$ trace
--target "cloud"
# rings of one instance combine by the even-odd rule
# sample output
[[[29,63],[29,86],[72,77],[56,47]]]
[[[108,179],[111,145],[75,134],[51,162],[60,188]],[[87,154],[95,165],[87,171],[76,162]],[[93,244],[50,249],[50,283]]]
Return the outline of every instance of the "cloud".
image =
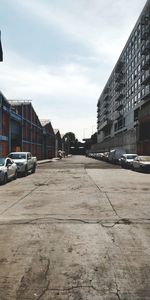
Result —
[[[20,0],[15,0],[24,9],[38,21],[43,23],[50,28],[53,26],[71,39],[75,40],[95,53],[95,55],[101,55],[105,58],[110,59],[110,62],[114,62],[113,57],[118,57],[130,33],[145,2],[144,0],[121,1],[117,0],[113,1],[111,0],[103,1],[96,0],[66,1],[68,0],[53,2],[48,2],[36,0],[28,0],[24,1]]]
[[[99,85],[92,81],[88,73],[88,68],[78,64],[63,64],[56,68],[53,66],[37,65],[33,65],[16,54],[16,53],[10,51],[6,54],[9,58],[7,63],[1,65],[0,80],[4,95],[9,99],[26,99],[33,100],[33,105],[40,119],[41,118],[49,118],[55,122],[55,127],[60,127],[63,132],[69,131],[70,126],[80,135],[79,127],[86,126],[86,118],[89,123],[89,119],[95,119],[96,109],[96,104],[99,94]],[[11,61],[11,57],[15,57],[15,61]],[[93,104],[91,100],[91,99],[93,99]]]
[[[19,39],[18,45],[22,43],[24,49],[17,47],[18,50],[6,48],[5,41],[3,44],[5,48],[4,55],[5,60],[1,65],[0,79],[2,91],[7,98],[32,99],[34,108],[40,118],[48,118],[53,121],[55,127],[60,127],[61,131],[65,132],[71,129],[81,137],[84,129],[85,135],[92,132],[91,128],[96,125],[96,108],[97,100],[119,56],[145,2],[145,0],[106,0],[78,0],[74,1],[66,0],[49,1],[43,0],[11,0],[11,10],[9,5],[8,7],[16,20],[18,16],[24,15],[25,17],[22,22],[20,31],[14,28],[16,35],[15,39]],[[51,44],[55,44],[53,50],[53,55],[51,60],[46,60],[41,64],[42,58],[36,54],[34,33],[28,32],[32,46],[24,44],[24,37],[19,34],[25,26],[25,19],[29,25],[28,29],[33,28],[41,29],[40,33],[43,33],[42,40],[40,34],[39,41],[42,45],[42,55],[46,57],[51,57]],[[58,43],[53,39],[51,41],[51,34],[55,37],[55,31],[60,39]],[[61,49],[58,49],[59,62],[57,61],[54,50],[58,48],[59,44]],[[27,54],[32,52],[34,59],[29,55],[23,56],[23,49]],[[9,39],[13,38],[8,23]],[[43,42],[50,40],[46,48]],[[9,44],[16,45],[10,39]],[[29,56],[31,60],[24,58]],[[8,0],[4,3],[10,4]]]
[[[80,95],[80,97],[88,98],[93,96],[95,97],[99,90],[99,86],[94,83],[91,79],[88,73],[89,72],[88,67],[85,67],[79,64],[69,63],[71,64],[63,64],[59,66],[55,67],[50,65],[33,65],[26,61],[22,60],[15,54],[15,61],[10,62],[10,57],[8,63],[2,64],[1,69],[0,77],[2,85],[10,86],[9,87],[7,94],[14,93],[17,97],[17,93],[21,95],[31,95],[40,94],[52,96],[57,96],[60,100],[67,96],[68,97],[75,97]],[[14,52],[12,56],[14,59]]]

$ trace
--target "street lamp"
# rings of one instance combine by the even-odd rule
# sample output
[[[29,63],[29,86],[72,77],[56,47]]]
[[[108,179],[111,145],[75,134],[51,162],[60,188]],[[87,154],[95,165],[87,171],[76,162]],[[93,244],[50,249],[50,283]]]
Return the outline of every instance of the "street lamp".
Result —
[[[0,61],[3,61],[3,53],[1,41],[1,30],[0,32]]]

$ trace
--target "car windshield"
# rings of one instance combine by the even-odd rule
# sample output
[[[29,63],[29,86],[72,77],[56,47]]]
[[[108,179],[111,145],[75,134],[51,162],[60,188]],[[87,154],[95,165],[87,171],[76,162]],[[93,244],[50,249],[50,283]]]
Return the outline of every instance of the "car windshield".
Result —
[[[150,161],[150,156],[141,156],[140,159],[142,161]]]
[[[4,166],[5,160],[4,158],[0,158],[0,166]]]
[[[127,159],[133,159],[138,155],[127,155]]]
[[[25,159],[26,157],[26,155],[21,153],[12,153],[7,156],[13,159]]]

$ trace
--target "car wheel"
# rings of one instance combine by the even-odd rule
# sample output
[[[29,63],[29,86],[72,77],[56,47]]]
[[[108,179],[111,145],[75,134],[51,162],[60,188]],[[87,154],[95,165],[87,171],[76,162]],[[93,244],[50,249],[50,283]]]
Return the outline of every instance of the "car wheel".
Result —
[[[35,163],[32,169],[32,173],[35,173],[36,169],[36,166]]]
[[[142,172],[144,171],[143,167],[141,166],[140,165],[139,171]]]
[[[25,176],[29,175],[28,174],[28,170],[26,166],[24,173],[22,174]]]
[[[14,176],[14,180],[18,179],[17,178],[17,169]]]
[[[4,176],[3,184],[5,184],[9,181],[8,180],[7,172]]]

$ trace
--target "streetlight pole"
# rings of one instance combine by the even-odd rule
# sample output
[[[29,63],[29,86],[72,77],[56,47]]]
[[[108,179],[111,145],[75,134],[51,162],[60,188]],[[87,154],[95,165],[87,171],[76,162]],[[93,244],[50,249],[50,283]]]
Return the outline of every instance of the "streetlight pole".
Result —
[[[3,61],[3,53],[1,41],[1,30],[0,32],[0,61]]]

